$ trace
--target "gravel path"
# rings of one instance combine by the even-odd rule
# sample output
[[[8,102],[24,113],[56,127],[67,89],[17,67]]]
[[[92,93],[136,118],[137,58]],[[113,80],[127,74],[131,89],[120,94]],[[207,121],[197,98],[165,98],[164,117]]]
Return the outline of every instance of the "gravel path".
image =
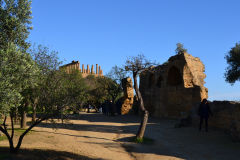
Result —
[[[60,123],[55,125],[56,129],[52,129],[53,125],[52,124],[44,123],[34,129],[34,132],[26,136],[22,145],[22,149],[28,149],[49,150],[59,152],[59,153],[64,152],[84,156],[82,157],[62,157],[62,159],[88,159],[121,160],[177,160],[181,159],[194,160],[238,160],[240,156],[240,143],[233,143],[229,136],[228,136],[222,132],[210,129],[209,133],[199,132],[195,127],[178,128],[174,128],[175,120],[168,120],[150,119],[146,132],[146,137],[152,138],[155,142],[147,144],[136,144],[129,141],[129,137],[133,137],[138,128],[139,122],[140,121],[139,117],[129,115],[123,116],[108,117],[100,114],[88,113],[82,113],[76,117],[72,117],[68,124],[62,124]],[[8,146],[8,141],[1,141],[0,146]],[[55,159],[53,158],[45,158],[48,159]]]

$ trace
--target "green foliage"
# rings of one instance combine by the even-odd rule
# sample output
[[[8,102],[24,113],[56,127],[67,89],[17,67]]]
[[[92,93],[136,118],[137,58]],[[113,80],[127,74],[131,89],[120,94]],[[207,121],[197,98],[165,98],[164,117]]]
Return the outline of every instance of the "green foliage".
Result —
[[[32,16],[30,15],[32,14],[31,9],[31,0],[0,0],[0,48],[5,48],[7,47],[9,43],[13,43],[22,50],[25,50],[29,48],[30,44],[26,41],[28,37],[29,33],[29,32],[32,28],[31,23]]]
[[[143,138],[135,138],[134,141],[136,143],[143,143]]]
[[[51,50],[47,47],[42,45],[37,45],[36,47],[35,43],[29,50],[30,53],[34,60],[37,64],[41,71],[41,74],[45,75],[52,71],[56,71],[62,63],[63,62],[59,61],[58,52],[53,50]]]
[[[11,108],[17,107],[20,105],[23,98],[23,97],[21,93],[25,88],[32,87],[36,85],[36,79],[39,71],[35,63],[32,59],[30,55],[27,53],[23,53],[13,44],[9,44],[9,45],[6,50],[1,49],[0,52],[0,96],[1,94],[0,103],[0,114],[8,115],[6,114],[9,113]]]
[[[99,77],[97,78],[98,86],[98,90],[102,92],[102,94],[105,94],[106,96],[106,100],[112,100],[110,101],[115,102],[120,95],[122,95],[123,90],[122,89],[121,85],[116,82],[117,81],[110,79],[112,78],[104,77]]]
[[[228,64],[228,67],[226,69],[225,76],[225,80],[230,83],[233,84],[237,81],[239,81],[240,79],[240,44],[238,43],[236,43],[235,47],[231,48],[231,49],[225,57],[226,60]]]
[[[176,51],[175,49],[176,54],[181,54],[187,52],[187,49],[185,49],[182,43],[178,43],[176,44],[177,46]]]
[[[6,140],[7,138],[7,137],[3,135],[4,136],[0,135],[0,141]]]
[[[147,144],[153,144],[154,142],[154,140],[150,138],[145,137],[141,138],[134,137],[131,141],[136,143]]]
[[[106,77],[110,78],[119,84],[121,84],[122,80],[123,79],[127,77],[127,73],[124,69],[117,66],[116,66],[112,67],[112,68],[109,73],[106,74]]]

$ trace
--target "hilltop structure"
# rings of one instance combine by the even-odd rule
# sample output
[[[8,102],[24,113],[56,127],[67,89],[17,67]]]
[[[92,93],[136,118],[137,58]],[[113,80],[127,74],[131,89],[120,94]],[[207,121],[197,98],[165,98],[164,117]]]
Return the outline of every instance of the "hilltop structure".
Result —
[[[84,68],[84,64],[82,64],[82,70],[80,67],[80,62],[78,61],[73,61],[70,63],[62,66],[61,65],[60,70],[61,68],[66,70],[67,73],[71,73],[74,70],[78,70],[82,73],[82,77],[84,78],[88,76],[89,75],[93,75],[97,77],[98,76],[103,76],[103,72],[100,66],[99,67],[97,63],[96,65],[96,69],[94,72],[94,65],[91,66],[91,71],[88,64],[86,69]]]
[[[203,64],[200,59],[193,56],[185,52],[185,53],[178,54],[169,58],[167,62],[162,65],[157,66],[147,70],[141,73],[140,78],[140,91],[142,94],[145,106],[153,117],[169,117],[176,118],[181,117],[183,113],[189,112],[195,104],[200,102],[203,98],[208,98],[208,89],[204,87],[204,80],[206,76],[204,73],[205,69]]]

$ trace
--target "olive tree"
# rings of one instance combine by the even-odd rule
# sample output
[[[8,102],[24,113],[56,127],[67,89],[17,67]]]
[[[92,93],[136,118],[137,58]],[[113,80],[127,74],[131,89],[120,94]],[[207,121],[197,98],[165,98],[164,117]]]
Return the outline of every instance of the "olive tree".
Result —
[[[22,50],[26,50],[30,47],[30,43],[26,41],[32,28],[31,23],[32,16],[30,15],[32,14],[31,9],[31,0],[0,0],[0,48],[6,48],[8,45],[8,43],[13,43],[19,48]]]
[[[237,42],[233,48],[231,48],[231,49],[225,57],[226,60],[228,64],[228,67],[226,69],[225,76],[225,80],[230,83],[233,84],[237,81],[240,81],[240,44],[238,43]]]
[[[12,43],[9,43],[6,49],[0,49],[0,106],[0,116],[3,120],[3,122],[0,126],[0,131],[4,133],[8,139],[10,147],[11,152],[17,151],[21,144],[21,142],[15,148],[13,144],[14,130],[14,126],[13,115],[16,108],[20,106],[23,99],[22,92],[29,87],[32,87],[36,85],[36,81],[39,70],[35,62],[31,58],[30,54],[22,52],[17,46]],[[11,136],[8,132],[6,122],[8,116],[10,116],[11,122]],[[19,143],[22,139],[20,136]],[[24,131],[23,137],[26,133]]]

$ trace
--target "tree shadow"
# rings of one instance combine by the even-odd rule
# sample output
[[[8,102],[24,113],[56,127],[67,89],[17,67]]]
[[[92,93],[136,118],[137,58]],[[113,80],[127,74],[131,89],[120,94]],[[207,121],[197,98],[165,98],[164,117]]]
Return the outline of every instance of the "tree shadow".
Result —
[[[37,149],[21,149],[18,154],[10,154],[9,152],[9,148],[5,147],[0,147],[0,160],[103,160],[101,159],[97,159],[88,157],[81,155],[76,154],[64,151],[47,150]]]
[[[105,125],[100,125],[82,124],[68,124],[54,123],[56,124],[48,123],[42,123],[36,126],[39,127],[47,128],[60,129],[65,129],[77,131],[89,131],[105,133],[132,133],[130,129],[126,129],[134,127],[133,125],[129,126],[123,126]]]
[[[68,119],[73,120],[85,120],[91,122],[106,122],[123,123],[140,123],[141,119],[141,117],[136,115],[123,115],[109,116],[99,113],[88,113],[80,112],[80,114],[70,115],[69,114]]]

